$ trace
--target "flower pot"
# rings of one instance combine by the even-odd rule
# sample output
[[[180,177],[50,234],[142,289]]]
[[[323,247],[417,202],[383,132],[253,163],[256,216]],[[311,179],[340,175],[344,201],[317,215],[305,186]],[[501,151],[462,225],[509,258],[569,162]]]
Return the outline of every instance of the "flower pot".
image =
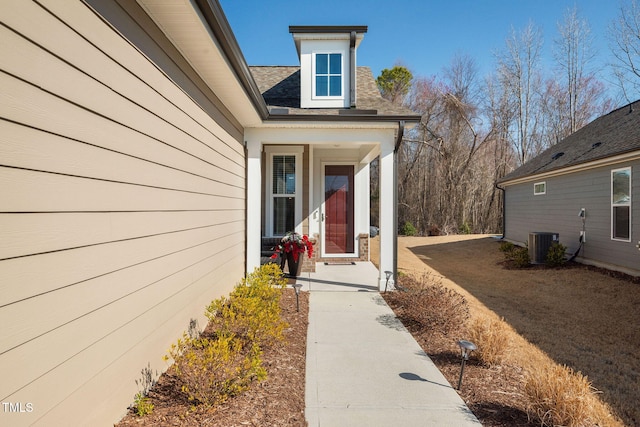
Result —
[[[300,273],[302,265],[304,253],[300,253],[298,257],[298,261],[294,261],[294,256],[292,252],[286,252],[287,265],[288,263],[289,276],[294,277],[298,277]]]

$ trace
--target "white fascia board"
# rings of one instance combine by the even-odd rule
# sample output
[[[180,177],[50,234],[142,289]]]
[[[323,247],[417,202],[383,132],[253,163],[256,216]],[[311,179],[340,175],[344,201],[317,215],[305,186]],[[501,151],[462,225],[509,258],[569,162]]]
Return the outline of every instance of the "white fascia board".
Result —
[[[378,144],[389,140],[393,143],[396,129],[394,127],[368,128],[350,128],[336,127],[330,128],[319,126],[315,127],[297,128],[253,128],[245,129],[245,135],[246,139],[258,140],[263,144],[306,144],[329,145],[342,144],[340,145],[352,144],[354,147],[364,145]]]

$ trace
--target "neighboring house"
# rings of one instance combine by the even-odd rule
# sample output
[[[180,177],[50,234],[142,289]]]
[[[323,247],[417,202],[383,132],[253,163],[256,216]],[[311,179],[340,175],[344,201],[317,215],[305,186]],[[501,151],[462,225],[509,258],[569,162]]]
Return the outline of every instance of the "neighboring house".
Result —
[[[523,244],[528,241],[529,233],[538,232],[559,233],[560,243],[567,246],[569,255],[577,255],[577,261],[635,275],[640,275],[640,172],[640,101],[636,101],[595,120],[506,176],[497,184],[504,189],[505,239]]]
[[[394,149],[402,134],[403,122],[416,122],[420,117],[381,100],[370,72],[355,65],[356,51],[366,27],[290,27],[301,59],[300,69],[269,67],[249,69],[217,1],[94,0],[74,1],[0,1],[0,201],[0,425],[107,425],[119,420],[133,399],[142,368],[167,369],[161,357],[195,318],[203,326],[205,305],[230,291],[244,273],[260,265],[262,237],[279,236],[291,228],[316,237],[321,259],[368,259],[366,235],[369,229],[369,162],[380,155],[381,191],[381,270],[393,270]]]

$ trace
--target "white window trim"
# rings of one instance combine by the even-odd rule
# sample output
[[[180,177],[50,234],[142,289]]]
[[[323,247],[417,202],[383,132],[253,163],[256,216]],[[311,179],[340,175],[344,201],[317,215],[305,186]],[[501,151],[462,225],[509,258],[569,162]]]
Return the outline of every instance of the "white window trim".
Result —
[[[279,155],[294,155],[296,164],[295,179],[295,186],[296,190],[293,196],[295,197],[295,211],[294,215],[295,231],[302,234],[302,197],[303,193],[302,189],[303,181],[302,176],[304,147],[300,146],[265,146],[266,160],[266,190],[265,213],[265,237],[282,237],[280,236],[275,236],[273,230],[273,157]]]
[[[533,188],[534,186],[534,195],[545,195],[546,193],[546,181],[544,181],[540,182],[534,183]],[[544,190],[540,192],[536,192],[536,186],[538,186],[539,185],[544,185]]]
[[[624,167],[611,170],[610,181],[610,197],[611,211],[610,219],[611,221],[610,226],[610,230],[611,240],[615,241],[626,242],[631,242],[632,238],[631,233],[632,235],[632,171],[631,167]],[[614,204],[612,200],[613,190],[613,179],[614,173],[620,171],[629,171],[629,201],[626,203],[622,203]],[[629,206],[629,238],[627,239],[614,237],[614,207],[618,206]]]
[[[325,202],[324,198],[325,192],[325,166],[330,165],[349,165],[354,167],[354,186],[353,190],[354,202],[354,225],[354,252],[342,254],[329,254],[325,252],[326,245],[325,242],[325,224],[323,220],[321,221],[320,232],[321,246],[322,250],[321,255],[324,258],[343,258],[358,257],[359,245],[357,232],[358,228],[356,222],[360,214],[360,206],[357,202],[356,191],[356,179],[358,171],[358,164],[353,162],[345,161],[325,161],[321,163],[321,192],[322,196],[321,205],[321,214],[323,219],[326,215],[325,208]]]
[[[341,51],[327,50],[312,51],[312,64],[311,99],[316,100],[345,100],[345,53]],[[322,96],[316,95],[316,54],[341,54],[341,96]]]

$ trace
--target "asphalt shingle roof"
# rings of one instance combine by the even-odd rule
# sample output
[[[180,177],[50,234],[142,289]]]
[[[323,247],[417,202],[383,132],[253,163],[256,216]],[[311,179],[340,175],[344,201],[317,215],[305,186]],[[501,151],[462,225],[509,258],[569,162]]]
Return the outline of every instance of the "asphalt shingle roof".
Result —
[[[598,118],[543,152],[539,155],[504,177],[498,182],[502,183],[529,176],[561,169],[634,151],[640,150],[640,99]]]
[[[300,66],[250,66],[250,70],[259,89],[269,107],[287,108],[290,115],[338,115],[342,109],[306,109],[300,108]],[[356,109],[361,110],[377,110],[377,115],[386,116],[418,116],[418,114],[409,109],[392,103],[381,96],[370,68],[363,66],[357,66]]]

